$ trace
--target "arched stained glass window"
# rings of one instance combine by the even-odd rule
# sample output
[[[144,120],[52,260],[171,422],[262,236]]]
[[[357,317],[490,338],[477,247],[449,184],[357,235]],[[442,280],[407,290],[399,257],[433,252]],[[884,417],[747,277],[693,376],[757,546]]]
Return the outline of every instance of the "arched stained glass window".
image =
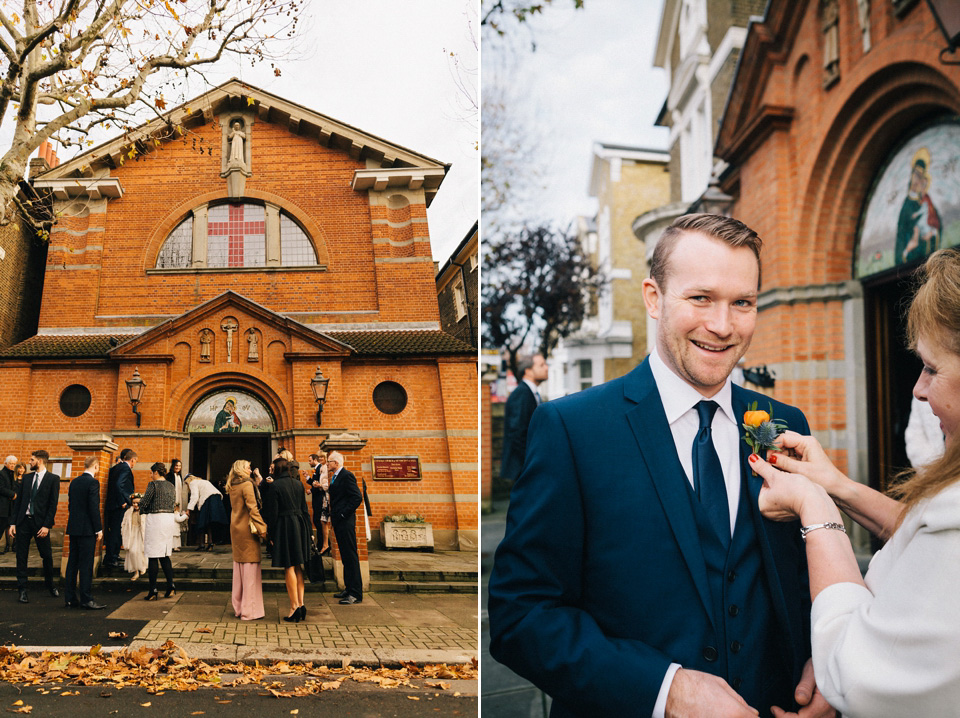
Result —
[[[277,225],[268,220],[269,213],[264,205],[251,202],[204,204],[196,209],[171,232],[158,254],[156,265],[157,269],[198,268],[251,268],[272,266],[291,267],[318,266],[318,255],[311,239],[300,224],[283,210],[279,210],[279,238],[272,235]],[[201,216],[205,210],[207,221],[206,246],[194,245],[194,215]]]
[[[248,204],[223,204],[210,207],[208,213],[207,236],[207,267],[257,267],[266,265],[266,227],[264,207],[260,205]]]
[[[192,214],[179,224],[171,233],[162,248],[157,260],[157,268],[187,268],[191,266],[192,260],[192,247],[193,219]]]
[[[303,229],[292,218],[281,212],[280,218],[281,236],[281,265],[286,266],[307,266],[317,264],[317,257],[313,246]]]

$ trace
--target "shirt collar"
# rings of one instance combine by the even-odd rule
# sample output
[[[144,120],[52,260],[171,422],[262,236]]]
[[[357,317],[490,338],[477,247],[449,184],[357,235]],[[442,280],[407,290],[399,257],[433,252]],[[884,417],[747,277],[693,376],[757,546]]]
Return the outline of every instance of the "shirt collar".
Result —
[[[673,372],[659,355],[658,350],[655,346],[650,355],[650,366],[657,386],[668,423],[672,424],[684,414],[695,407],[697,403],[705,399],[703,395]],[[709,399],[716,402],[727,417],[736,425],[732,404],[732,382],[729,375],[720,391]]]
[[[524,378],[522,381],[532,390],[535,396],[539,396],[538,386],[536,383],[529,379]]]

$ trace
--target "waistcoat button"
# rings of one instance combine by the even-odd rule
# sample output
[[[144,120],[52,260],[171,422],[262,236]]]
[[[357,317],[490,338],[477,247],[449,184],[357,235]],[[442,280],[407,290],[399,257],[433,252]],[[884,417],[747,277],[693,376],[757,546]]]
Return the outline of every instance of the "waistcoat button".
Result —
[[[743,645],[738,641],[734,640],[731,644],[730,648],[733,653],[739,653]]]
[[[735,690],[739,690],[739,689],[742,684],[742,679],[738,677],[733,679],[734,680],[730,683]]]
[[[709,662],[713,662],[717,660],[719,656],[718,652],[716,648],[712,646],[708,646],[704,648],[702,655],[704,659]]]
[[[734,604],[729,606],[728,612],[731,617],[735,617],[739,614],[740,610],[738,606]]]
[[[737,575],[735,571],[734,570],[730,570],[727,575],[728,582],[732,582],[736,579]]]

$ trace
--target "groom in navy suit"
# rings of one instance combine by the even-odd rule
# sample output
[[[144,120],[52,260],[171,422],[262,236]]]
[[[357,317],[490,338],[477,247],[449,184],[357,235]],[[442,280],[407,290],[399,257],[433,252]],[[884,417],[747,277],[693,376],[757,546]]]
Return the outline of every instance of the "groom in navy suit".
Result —
[[[553,696],[552,717],[624,715],[663,718],[772,715],[831,716],[835,714],[815,689],[809,646],[809,601],[805,555],[797,523],[774,523],[761,517],[756,501],[762,481],[748,469],[749,449],[739,434],[744,413],[754,400],[797,432],[810,433],[801,411],[731,384],[729,376],[749,346],[757,320],[760,238],[740,221],[716,215],[687,215],[673,222],[658,242],[642,292],[647,311],[657,322],[655,351],[629,375],[538,407],[531,422],[525,466],[511,493],[506,535],[498,550],[490,583],[491,655]]]

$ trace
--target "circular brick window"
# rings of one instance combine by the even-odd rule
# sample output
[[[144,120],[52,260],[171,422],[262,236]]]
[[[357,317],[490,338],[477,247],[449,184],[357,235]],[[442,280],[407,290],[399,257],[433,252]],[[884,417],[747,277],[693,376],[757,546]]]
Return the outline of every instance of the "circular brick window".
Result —
[[[91,403],[91,395],[89,390],[83,385],[76,384],[67,387],[61,395],[59,403],[60,408],[63,414],[69,417],[79,417],[87,411]]]
[[[400,384],[390,381],[384,381],[377,385],[373,392],[373,401],[376,407],[382,412],[386,414],[397,414],[403,411],[407,404],[407,395],[405,390]]]

